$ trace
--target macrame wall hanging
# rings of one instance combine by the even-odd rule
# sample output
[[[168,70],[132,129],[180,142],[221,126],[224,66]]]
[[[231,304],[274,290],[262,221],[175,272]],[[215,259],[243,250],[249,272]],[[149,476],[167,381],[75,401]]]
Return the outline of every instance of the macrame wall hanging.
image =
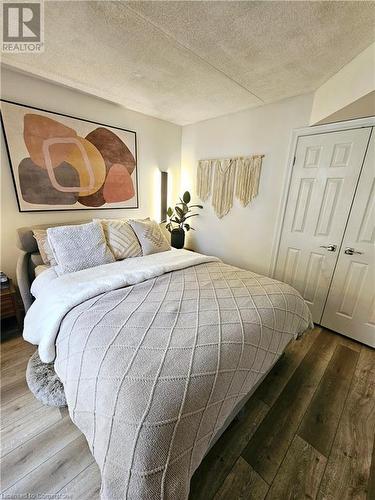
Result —
[[[222,159],[200,160],[198,164],[197,175],[197,195],[202,201],[206,201],[212,192],[212,205],[217,216],[221,218],[227,214],[231,209],[233,205],[234,192],[241,205],[245,207],[257,196],[258,192],[263,155],[254,155],[245,157],[237,157]]]
[[[212,172],[211,165],[211,160],[201,160],[198,165],[197,176],[197,193],[199,197],[202,201],[206,201],[211,193]]]

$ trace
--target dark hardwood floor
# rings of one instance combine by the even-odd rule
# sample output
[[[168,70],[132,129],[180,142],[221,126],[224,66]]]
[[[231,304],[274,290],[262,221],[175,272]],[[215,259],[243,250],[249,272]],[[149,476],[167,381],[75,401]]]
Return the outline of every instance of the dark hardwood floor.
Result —
[[[240,417],[234,420],[227,430],[205,458],[192,478],[190,500],[249,499],[360,499],[375,500],[375,351],[327,330],[316,328],[288,347],[286,352],[248,402]],[[80,500],[99,498],[100,475],[83,436],[72,423],[66,410],[45,407],[38,402],[28,390],[25,379],[27,360],[35,348],[13,332],[1,345],[1,424],[2,446],[1,473],[3,498],[15,498],[20,495],[40,495],[59,494],[59,498],[68,498]]]
[[[249,401],[243,418],[235,420],[203,461],[192,480],[190,499],[270,499],[362,499],[375,500],[374,478],[375,470],[374,446],[375,424],[375,351],[325,329],[316,328],[291,345]]]

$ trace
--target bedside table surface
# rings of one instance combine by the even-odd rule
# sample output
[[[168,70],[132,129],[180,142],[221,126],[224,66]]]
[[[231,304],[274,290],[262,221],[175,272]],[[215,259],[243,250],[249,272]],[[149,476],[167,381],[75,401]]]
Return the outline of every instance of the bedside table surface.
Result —
[[[9,281],[9,286],[0,288],[1,293],[1,297],[7,296],[8,295],[15,294],[16,292],[13,282],[10,278]]]

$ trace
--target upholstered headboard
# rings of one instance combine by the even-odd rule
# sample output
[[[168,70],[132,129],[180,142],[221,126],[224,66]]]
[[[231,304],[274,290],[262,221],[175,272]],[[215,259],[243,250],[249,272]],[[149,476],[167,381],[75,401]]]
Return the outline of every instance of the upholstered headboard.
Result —
[[[30,292],[30,288],[35,276],[35,267],[43,263],[33,233],[33,229],[45,229],[52,227],[66,225],[81,224],[86,222],[90,222],[90,220],[86,220],[82,221],[77,221],[54,223],[22,227],[17,229],[18,240],[17,245],[21,252],[18,259],[16,272],[18,285],[20,293],[24,306],[26,312],[33,302],[33,298]]]

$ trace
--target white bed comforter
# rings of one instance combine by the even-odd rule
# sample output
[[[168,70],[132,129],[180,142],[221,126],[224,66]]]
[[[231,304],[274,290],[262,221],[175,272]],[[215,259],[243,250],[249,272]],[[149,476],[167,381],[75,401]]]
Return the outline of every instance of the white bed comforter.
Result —
[[[39,355],[41,360],[46,363],[54,361],[56,353],[55,342],[62,319],[72,308],[87,300],[106,292],[142,282],[148,279],[176,270],[203,263],[218,261],[217,257],[207,256],[185,250],[173,250],[146,256],[123,260],[108,264],[57,277],[52,268],[40,274],[34,281],[31,291],[36,299],[27,313],[25,318],[23,335],[25,340],[39,347]]]

